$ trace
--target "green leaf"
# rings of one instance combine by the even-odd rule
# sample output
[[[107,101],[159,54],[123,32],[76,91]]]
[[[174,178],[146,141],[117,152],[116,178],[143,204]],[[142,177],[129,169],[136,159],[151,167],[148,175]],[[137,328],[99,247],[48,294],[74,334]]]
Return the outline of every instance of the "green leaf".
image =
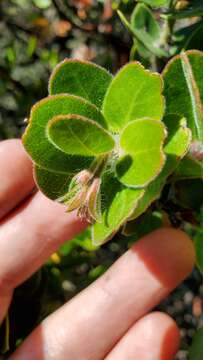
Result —
[[[139,200],[138,205],[133,213],[129,219],[130,220],[136,219],[139,216],[152,204],[152,202],[159,198],[162,190],[165,184],[167,179],[175,169],[181,159],[187,152],[190,144],[191,138],[191,134],[190,130],[186,127],[183,119],[176,115],[172,114],[164,118],[163,120],[167,126],[169,134],[164,150],[167,157],[166,162],[162,171],[158,177],[152,182],[149,185],[145,190],[144,196]]]
[[[143,198],[140,199],[136,208],[129,218],[129,220],[133,220],[135,219],[145,212],[150,205],[161,196],[161,192],[165,184],[168,177],[173,171],[174,169],[177,165],[177,161],[173,155],[168,155],[166,163],[160,175],[151,183],[149,185],[145,190],[145,194],[144,194]]]
[[[170,114],[170,115],[165,116],[163,120],[167,128],[168,132],[167,142],[164,148],[165,153],[169,155],[175,155],[179,158],[183,158],[185,155],[191,142],[191,132],[187,126],[187,123],[185,118],[180,118],[180,116],[174,114]]]
[[[160,36],[160,32],[161,30],[158,22],[156,21],[154,16],[152,12],[146,5],[142,4],[138,4],[134,9],[134,10],[131,16],[131,25],[133,29],[138,29],[148,33],[152,37],[153,41],[155,41],[159,40]]]
[[[36,164],[48,170],[61,172],[61,174],[73,173],[89,167],[93,160],[93,158],[82,157],[73,155],[69,156],[60,150],[50,142],[46,134],[49,121],[56,116],[74,114],[83,116],[93,120],[105,128],[105,121],[102,115],[96,107],[83,99],[75,96],[63,94],[65,95],[60,95],[50,96],[38,102],[32,109],[28,126],[23,136],[23,143],[25,148]]]
[[[159,8],[157,7],[161,7],[167,5],[168,1],[169,0],[138,0],[138,1],[146,4],[152,7]]]
[[[52,94],[67,93],[79,96],[89,101],[95,105],[100,108],[102,105],[105,94],[110,83],[112,79],[112,75],[107,71],[103,68],[95,64],[89,62],[77,60],[69,59],[65,59],[64,61],[57,65],[50,78],[49,85],[49,93]]]
[[[113,174],[106,173],[102,180],[101,192],[104,198],[102,205],[102,217],[101,222],[94,224],[92,228],[92,237],[94,245],[100,245],[107,241],[118,231],[121,226],[127,219],[131,214],[136,206],[137,203],[140,198],[144,194],[144,190],[138,189],[131,189],[124,186],[115,178]]]
[[[201,161],[196,160],[188,155],[182,160],[176,169],[174,174],[173,177],[174,180],[186,179],[193,178],[198,178],[203,179],[203,163],[199,162]]]
[[[184,49],[195,49],[202,50],[203,48],[203,22],[201,21],[196,24],[193,24],[193,26],[196,25],[196,26],[192,33],[190,32],[189,36],[187,36],[184,46]]]
[[[129,32],[131,33],[132,37],[138,41],[147,49],[153,54],[160,58],[169,56],[168,55],[168,54],[165,50],[161,49],[158,45],[154,43],[150,35],[150,34],[145,31],[137,29],[138,28],[133,28],[124,15],[119,9],[117,12],[122,22]]]
[[[188,125],[192,131],[193,138],[203,143],[203,114],[202,110],[203,92],[203,72],[199,70],[203,67],[203,53],[198,51],[192,50],[194,51],[188,51],[173,58],[166,67],[163,73],[165,87],[164,88],[164,93],[166,100],[166,113],[176,113],[186,117]]]
[[[194,243],[196,252],[196,259],[197,265],[201,273],[203,274],[203,229],[201,228],[196,235],[194,239]]]
[[[188,360],[202,360],[203,356],[203,327],[201,327],[195,335],[193,339],[192,344],[189,350],[189,356]]]
[[[142,65],[136,62],[131,62],[122,68],[113,79],[107,91],[104,101],[103,108],[103,112],[109,127],[111,131],[119,132],[131,121],[138,119],[149,117],[155,120],[161,120],[164,110],[164,100],[162,94],[162,88],[163,88],[161,76],[155,73],[151,73],[145,69]]]
[[[65,196],[69,191],[69,186],[73,176],[72,174],[64,174],[56,172],[49,171],[40,167],[36,165],[34,167],[34,177],[37,185],[44,195],[53,200],[57,200]]]
[[[196,22],[191,25],[183,27],[182,27],[173,33],[173,49],[172,53],[175,54],[179,54],[182,50],[186,50],[195,49],[202,50],[203,48],[202,42],[203,34],[201,31],[203,25],[203,21],[201,20],[197,22]]]
[[[138,218],[132,221],[128,221],[124,226],[122,230],[122,234],[126,236],[132,236],[133,234],[134,242],[137,238],[137,240],[151,232],[163,226],[163,222],[162,215],[161,213],[148,211]]]
[[[135,8],[132,14],[131,19],[131,26],[134,31],[139,30],[143,35],[143,39],[147,36],[151,38],[150,42],[154,44],[154,46],[158,46],[158,45],[160,38],[160,27],[153,14],[149,8],[143,4],[138,4]],[[149,58],[151,55],[151,51],[150,51],[146,48],[144,44],[137,39],[134,39],[138,51],[141,56],[143,55],[145,58]]]
[[[99,156],[107,153],[111,151],[115,146],[115,142],[113,138],[107,131],[94,121],[78,115],[60,115],[53,118],[49,121],[48,126],[48,132],[47,130],[48,137],[55,146],[64,152],[70,155],[95,156]]]
[[[200,209],[203,204],[203,179],[189,179],[185,180],[177,181],[174,185],[174,193],[175,201],[183,207],[188,209],[198,211],[198,213]]]
[[[159,174],[165,163],[165,156],[162,149],[163,147],[163,143],[167,134],[163,123],[155,121],[151,119],[142,119],[140,120],[135,120],[125,127],[121,134],[120,145],[121,148],[124,153],[118,161],[116,167],[117,176],[120,181],[127,186],[133,187],[137,187],[137,188],[146,186],[150,182]]]
[[[173,19],[180,19],[192,17],[198,16],[198,17],[203,15],[203,5],[202,0],[192,0],[185,9],[181,10],[178,10],[166,13],[165,16],[165,17]]]

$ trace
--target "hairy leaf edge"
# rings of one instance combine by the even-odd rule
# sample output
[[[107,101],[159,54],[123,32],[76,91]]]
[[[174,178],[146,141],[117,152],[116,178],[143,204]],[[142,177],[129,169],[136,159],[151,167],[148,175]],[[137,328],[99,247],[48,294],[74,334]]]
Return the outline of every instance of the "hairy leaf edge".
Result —
[[[90,105],[92,107],[101,115],[101,117],[104,121],[104,125],[106,125],[106,128],[102,128],[107,130],[107,124],[103,115],[99,109],[93,104],[87,100],[75,95],[67,94],[57,94],[55,95],[51,95],[38,101],[37,103],[32,106],[29,118],[28,119],[27,126],[23,134],[21,139],[23,146],[25,149],[28,156],[33,163],[36,163],[37,166],[42,167],[41,165],[34,161],[33,161],[32,157],[27,150],[26,144],[25,144],[27,133],[30,129],[32,126],[32,125],[33,119],[32,121],[33,114],[35,111],[40,105],[45,103],[51,100],[52,99],[63,98],[71,98],[78,99],[81,103]],[[49,171],[54,172],[49,168],[47,168],[43,166],[44,169]],[[64,174],[68,174],[68,173],[62,171],[59,173]]]
[[[94,232],[94,226],[91,226],[91,236],[93,245],[102,245],[112,239],[113,236],[118,232],[121,227],[133,213],[139,201],[144,195],[145,191],[144,189],[140,189],[140,195],[136,200],[132,209],[126,217],[121,221],[120,222],[114,230],[105,238],[102,241],[98,242],[95,241]]]
[[[111,150],[108,151],[103,153],[96,154],[92,154],[91,156],[96,157],[104,155],[110,153],[114,148],[116,144],[114,139],[112,135],[98,123],[95,121],[84,116],[75,114],[69,114],[67,115],[58,115],[49,120],[46,127],[45,134],[48,140],[49,141],[58,149],[66,154],[68,153],[65,152],[56,144],[55,143],[50,136],[49,131],[51,125],[57,122],[62,118],[64,119],[64,118],[68,120],[73,118],[81,120],[81,121],[90,123],[101,130],[104,133],[110,137],[112,141],[112,146]],[[72,155],[74,156],[75,154],[67,154],[70,155],[71,156]],[[79,155],[82,156],[84,155]],[[113,145],[114,143],[114,147]]]
[[[165,154],[163,146],[168,134],[166,127],[162,121],[156,123],[163,129],[163,136],[162,141],[160,147],[160,155],[161,153],[160,160],[160,168],[157,172],[154,177],[149,180],[149,181],[142,185],[136,185],[136,186],[128,184],[128,185],[122,182],[118,177],[117,171],[116,169],[116,174],[118,181],[122,183],[123,185],[133,189],[139,189],[146,188],[152,181],[156,179],[161,172],[165,164],[166,160],[166,154]],[[132,121],[125,126],[122,130],[121,136],[121,138],[123,133],[128,126],[130,124],[131,124],[136,121],[137,122],[145,120],[149,120],[153,123],[154,119],[142,118],[143,119],[139,119]]]
[[[180,60],[182,67],[183,55],[184,54],[179,54],[175,56],[170,60],[169,61],[163,70],[162,73],[163,79],[165,75],[169,71],[170,67],[176,60]],[[187,56],[188,55],[198,55],[202,57],[203,59],[203,52],[198,50],[188,50],[183,53]],[[198,91],[198,99],[196,98],[199,108],[201,104],[201,108],[202,110],[202,105],[200,96],[199,92],[199,88]],[[187,79],[184,80],[186,80],[186,84],[187,83]],[[190,93],[189,89],[188,89],[189,93]],[[187,88],[188,88],[188,86],[187,84]],[[183,71],[184,73],[184,68]],[[196,94],[195,95],[196,97]],[[178,116],[178,113],[177,114]]]
[[[33,163],[32,168],[33,178],[37,189],[47,198],[52,201],[60,203],[59,199],[61,198],[61,197],[54,199],[52,199],[49,197],[48,196],[40,186],[38,183],[37,178],[37,173],[36,175],[37,170],[37,166],[41,171],[41,169],[46,171],[51,172],[54,174],[62,174],[61,172],[56,171],[58,172],[50,171],[50,170],[43,167],[35,163]],[[77,173],[63,173],[63,174],[64,175],[68,175],[66,176],[71,178]],[[64,193],[63,197],[65,195]]]
[[[117,76],[120,76],[120,73],[121,75],[124,70],[125,72],[126,67],[132,64],[139,66],[143,69],[145,73],[147,73],[150,77],[157,78],[160,80],[160,94],[162,106],[162,116],[159,118],[155,117],[152,119],[159,121],[161,121],[164,115],[165,109],[165,98],[163,94],[164,86],[164,81],[161,75],[162,74],[160,74],[156,72],[152,72],[148,69],[147,69],[138,61],[133,61],[129,62],[119,69],[117,73],[116,73],[109,86],[105,95],[103,103],[101,109],[102,114],[104,115],[104,108],[106,103],[106,99],[108,96],[112,85],[117,78]],[[120,132],[117,130],[112,130],[114,132]],[[111,131],[111,126],[110,125],[110,129]]]
[[[60,70],[62,66],[63,66],[70,63],[77,63],[83,65],[89,65],[93,67],[103,71],[105,73],[111,76],[112,80],[113,79],[113,75],[106,69],[99,65],[89,61],[76,59],[70,59],[66,58],[58,64],[56,66],[52,72],[50,78],[49,77],[48,87],[48,91],[51,96],[52,94],[51,88],[52,84],[52,81],[53,79]]]
[[[188,131],[188,135],[189,139],[187,148],[185,150],[181,156],[177,156],[177,164],[170,172],[166,178],[166,181],[176,169],[178,166],[180,162],[185,156],[188,152],[192,136],[192,133],[190,129],[188,128],[185,129]],[[159,196],[155,195],[147,205],[143,208],[144,210],[135,217],[134,215],[133,217],[133,212],[127,220],[128,221],[134,220],[144,213],[151,205],[154,201],[160,198],[161,194],[162,191],[165,185],[165,183],[164,182],[160,189]],[[139,201],[143,199],[142,198],[138,200],[138,204],[137,204],[139,207]],[[165,154],[167,158],[167,154],[165,152]],[[161,172],[160,173],[161,175]]]

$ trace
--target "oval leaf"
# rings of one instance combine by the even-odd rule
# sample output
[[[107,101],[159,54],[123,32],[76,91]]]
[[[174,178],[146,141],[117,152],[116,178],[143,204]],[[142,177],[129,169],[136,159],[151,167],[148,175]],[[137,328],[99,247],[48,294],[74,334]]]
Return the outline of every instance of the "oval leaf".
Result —
[[[160,58],[163,57],[167,57],[168,55],[168,53],[154,42],[152,38],[148,32],[142,29],[138,29],[137,27],[133,27],[128,21],[124,15],[120,10],[117,10],[117,12],[122,22],[127,29],[131,34],[134,40],[138,41],[140,44],[153,54]]]
[[[74,174],[62,174],[55,171],[56,172],[49,171],[39,166],[35,165],[34,168],[34,178],[37,185],[44,195],[53,200],[57,200],[61,202],[63,202],[64,201],[60,201],[69,191],[69,186],[71,181]]]
[[[118,181],[114,175],[110,174],[105,174],[102,180],[101,191],[103,195],[101,221],[94,224],[92,228],[92,237],[94,245],[100,245],[109,240],[119,229],[131,214],[136,206],[138,201],[144,193],[144,190],[138,189],[131,189],[124,186]]]
[[[95,64],[88,62],[79,60],[71,59],[65,59],[64,61],[57,65],[50,78],[49,85],[49,93],[52,94],[67,93],[79,96],[89,101],[95,105],[100,108],[102,105],[105,94],[110,83],[112,79],[112,75],[108,71],[101,67]]]
[[[113,149],[115,144],[114,140],[110,134],[104,129],[99,125],[93,121],[84,117],[77,115],[68,115],[64,116],[60,115],[53,118],[48,124],[48,129],[47,133],[49,138],[57,148],[70,155],[95,156],[95,157],[109,152]]]
[[[177,56],[170,61],[163,72],[164,81],[165,85],[164,89],[164,93],[166,100],[166,109],[167,113],[176,113],[184,116],[187,120],[187,125],[192,131],[193,138],[203,143],[203,107],[202,103],[203,99],[203,74],[200,70],[203,66],[203,53],[198,51],[192,50],[193,51],[188,51]]]
[[[162,94],[162,80],[160,75],[145,70],[143,66],[137,62],[132,62],[123,67],[114,78],[107,91],[104,101],[103,108],[103,112],[109,127],[112,131],[119,132],[130,122],[134,120],[149,117],[159,121],[162,118],[164,110],[164,100]]]
[[[160,34],[161,30],[158,22],[156,21],[154,16],[152,12],[146,5],[142,4],[138,4],[135,8],[132,14],[131,19],[131,25],[133,28],[141,30],[141,31],[149,33],[149,35],[152,39],[154,41],[158,41],[160,37]]]
[[[156,20],[151,10],[144,4],[138,4],[135,8],[132,14],[131,19],[131,26],[132,28],[135,32],[139,30],[139,31],[142,35],[143,42],[142,42],[137,38],[134,35],[134,41],[137,46],[138,53],[145,58],[148,58],[152,55],[153,51],[153,49],[146,45],[153,44],[153,47],[159,47],[159,43],[160,37],[161,32],[159,24]]]
[[[143,197],[139,200],[138,205],[133,213],[130,218],[131,220],[135,219],[139,216],[146,211],[146,210],[152,203],[154,201],[160,197],[163,188],[168,177],[170,176],[177,166],[181,159],[186,153],[188,151],[191,139],[191,132],[185,125],[184,119],[182,119],[178,116],[173,114],[174,115],[169,115],[163,119],[164,123],[167,125],[168,131],[168,136],[164,151],[167,157],[163,169],[157,178],[149,184],[149,186],[145,189],[145,193]]]
[[[140,120],[136,120],[127,125],[121,135],[120,145],[125,154],[117,161],[116,170],[117,176],[120,181],[127,186],[134,187],[144,187],[156,177],[160,172],[164,165],[165,160],[165,156],[162,149],[164,140],[166,136],[166,131],[163,123],[148,119],[144,119]]]
[[[105,126],[105,121],[102,115],[96,107],[83,99],[78,97],[64,94],[65,95],[59,95],[51,96],[38,102],[32,109],[29,124],[23,136],[23,143],[25,148],[36,164],[48,170],[55,170],[62,173],[72,173],[89,167],[94,158],[87,158],[76,156],[69,156],[60,150],[49,141],[46,132],[48,122],[55,116],[73,114],[84,116],[93,120],[103,126]]]

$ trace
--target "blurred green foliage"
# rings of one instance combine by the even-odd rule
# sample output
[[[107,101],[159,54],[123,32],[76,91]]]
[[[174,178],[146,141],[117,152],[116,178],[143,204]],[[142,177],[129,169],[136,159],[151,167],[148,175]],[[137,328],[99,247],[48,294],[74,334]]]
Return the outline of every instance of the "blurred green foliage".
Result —
[[[59,61],[67,57],[75,57],[94,61],[114,71],[121,65],[127,61],[129,50],[129,38],[116,15],[112,11],[110,2],[86,0],[75,1],[49,0],[0,0],[0,31],[2,35],[0,41],[0,139],[19,136],[24,128],[24,119],[28,116],[31,106],[39,99],[47,95],[47,82],[51,71]]]

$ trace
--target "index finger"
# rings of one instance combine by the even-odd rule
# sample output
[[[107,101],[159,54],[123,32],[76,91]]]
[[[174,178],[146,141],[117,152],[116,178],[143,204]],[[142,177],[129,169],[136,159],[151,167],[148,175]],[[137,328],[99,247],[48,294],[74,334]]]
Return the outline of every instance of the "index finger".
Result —
[[[27,359],[31,360],[54,359],[60,360],[69,359],[77,359],[94,360],[103,359],[112,349],[133,324],[157,304],[191,272],[194,262],[194,250],[191,242],[187,235],[178,230],[170,229],[160,229],[144,237],[116,261],[110,269],[100,278],[73,299],[42,322],[27,339],[11,359]]]
[[[13,139],[0,142],[0,219],[2,218],[18,204],[31,192],[34,187],[34,182],[32,174],[32,164],[27,155],[22,145],[20,140],[14,139]]]

